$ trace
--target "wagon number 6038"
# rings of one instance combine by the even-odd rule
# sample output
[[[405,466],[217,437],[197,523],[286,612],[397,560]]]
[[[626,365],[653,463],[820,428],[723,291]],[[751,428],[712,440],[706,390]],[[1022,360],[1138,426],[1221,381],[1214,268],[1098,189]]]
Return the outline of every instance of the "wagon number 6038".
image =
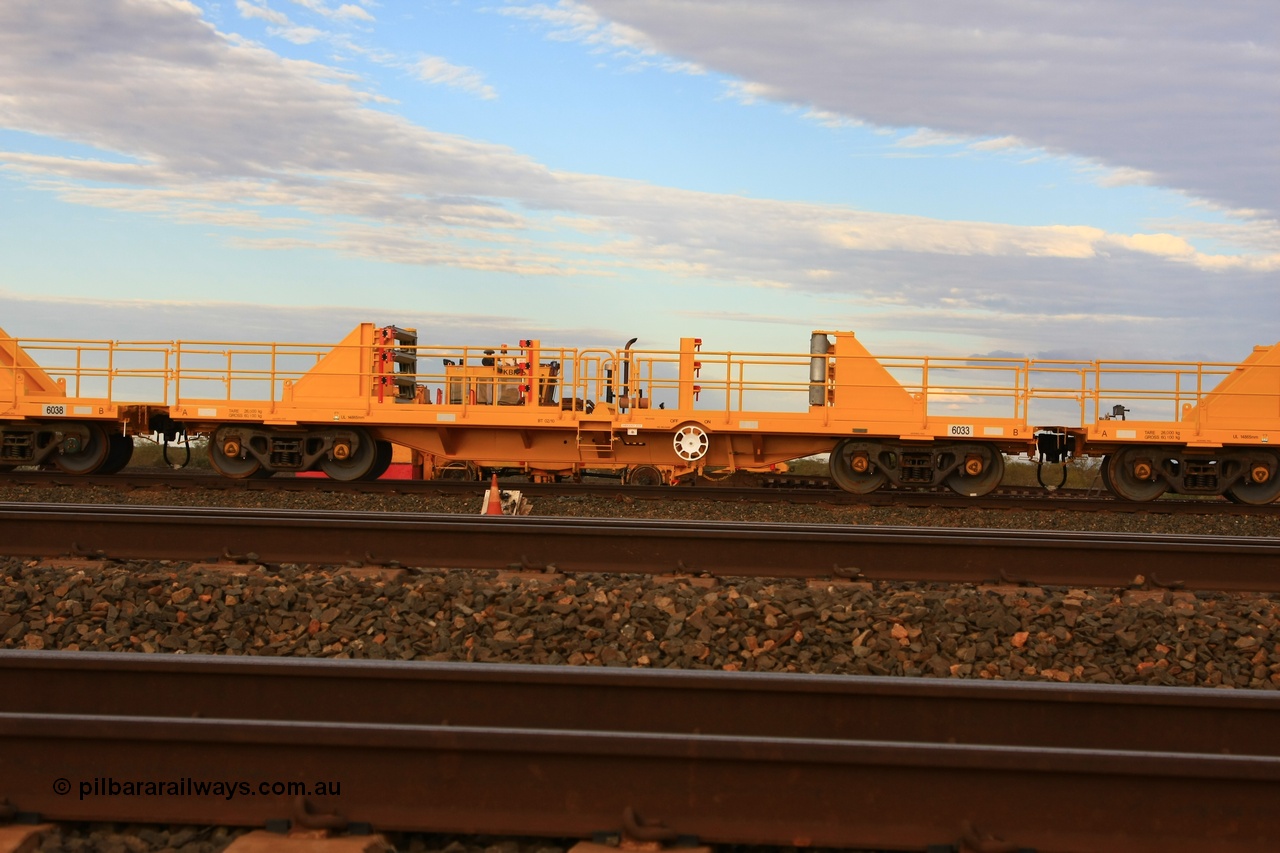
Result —
[[[46,404],[43,409],[43,416],[66,416],[66,409],[65,405]]]
[[[949,425],[948,430],[949,436],[959,436],[963,437],[972,436],[974,433],[972,425]]]

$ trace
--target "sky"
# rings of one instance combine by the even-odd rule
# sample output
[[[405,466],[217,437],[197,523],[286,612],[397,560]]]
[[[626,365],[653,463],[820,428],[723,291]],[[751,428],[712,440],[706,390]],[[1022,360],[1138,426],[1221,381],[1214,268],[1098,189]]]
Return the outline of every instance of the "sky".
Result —
[[[19,337],[337,342],[358,321],[417,327],[423,343],[484,344],[535,336],[555,346],[675,348],[681,336],[701,336],[710,350],[806,352],[810,330],[851,329],[876,353],[1239,361],[1256,345],[1280,342],[1280,21],[1273,0],[1122,2],[803,0],[598,0],[450,2],[375,0],[6,0],[0,4],[0,327]]]

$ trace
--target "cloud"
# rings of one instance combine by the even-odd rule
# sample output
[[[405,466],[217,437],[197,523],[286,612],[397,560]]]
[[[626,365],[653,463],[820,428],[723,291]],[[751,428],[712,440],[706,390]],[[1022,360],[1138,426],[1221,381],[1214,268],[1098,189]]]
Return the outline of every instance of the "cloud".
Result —
[[[222,35],[186,3],[136,0],[9,1],[0,10],[0,126],[90,146],[103,154],[74,157],[20,151],[0,152],[0,173],[74,203],[214,226],[239,248],[280,252],[313,249],[384,262],[537,277],[548,283],[574,279],[626,288],[647,281],[686,281],[721,287],[773,289],[814,300],[902,309],[904,318],[954,316],[976,335],[1022,334],[1021,318],[1053,315],[1080,317],[1169,317],[1190,311],[1239,335],[1243,329],[1280,327],[1280,308],[1262,285],[1280,266],[1274,227],[1239,232],[1253,240],[1248,251],[1204,252],[1180,233],[1120,234],[1082,224],[1032,227],[876,213],[843,206],[697,192],[602,176],[553,170],[507,147],[437,132],[370,105],[348,73],[312,63],[284,59],[261,46]],[[1204,292],[1217,286],[1232,298],[1205,298]]]
[[[538,337],[548,346],[615,347],[624,332],[608,329],[549,325],[519,314],[424,312],[366,302],[360,305],[293,305],[204,300],[77,299],[27,296],[0,290],[6,306],[3,329],[16,338],[46,338],[53,334],[65,339],[102,339],[106,328],[114,341],[186,340],[191,341],[271,341],[335,344],[361,321],[418,329],[421,343],[452,345],[490,345],[501,341]],[[50,331],[48,317],[60,318],[56,330]]]
[[[638,30],[606,19],[585,4],[574,0],[560,0],[554,5],[539,3],[512,3],[494,10],[499,14],[540,23],[548,27],[549,37],[556,40],[582,43],[601,53],[608,53],[626,61],[632,69],[656,67],[669,72],[699,75],[704,71],[695,63],[679,61],[663,54]]]
[[[964,144],[968,139],[952,134],[926,129],[919,129],[897,140],[895,144],[905,148],[918,148],[938,146],[952,146]]]
[[[1155,5],[1041,0],[1012,4],[998,0],[953,4],[925,2],[860,3],[832,0],[690,3],[679,0],[581,0],[638,43],[735,78],[739,89],[886,127],[919,128],[967,138],[1016,137],[1031,146],[1098,162],[1122,177],[1176,189],[1229,208],[1256,209],[1273,218],[1280,209],[1280,93],[1280,56],[1276,10],[1268,0],[1244,0],[1226,5],[1174,0]]]
[[[342,4],[333,14],[334,18],[346,20],[357,20],[367,22],[371,22],[375,20],[374,16],[361,7],[350,4]]]
[[[969,147],[975,150],[982,151],[994,151],[1024,148],[1028,147],[1026,143],[1016,137],[1007,135],[996,138],[981,140],[971,143]]]
[[[288,16],[281,12],[267,7],[265,3],[255,3],[248,0],[236,0],[236,7],[242,17],[249,19],[260,19],[281,26],[288,26],[290,22]]]
[[[487,100],[492,100],[498,97],[493,87],[485,83],[483,75],[474,69],[452,64],[438,56],[428,56],[418,61],[414,66],[414,73],[425,82],[432,84],[440,84],[459,89]]]

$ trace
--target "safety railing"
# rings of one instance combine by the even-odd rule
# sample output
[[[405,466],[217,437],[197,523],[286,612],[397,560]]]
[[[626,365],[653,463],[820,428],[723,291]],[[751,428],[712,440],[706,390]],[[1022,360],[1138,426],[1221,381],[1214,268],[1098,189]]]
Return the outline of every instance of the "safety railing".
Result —
[[[886,356],[871,358],[884,367],[906,392],[918,398],[924,405],[926,416],[940,416],[939,407],[960,408],[975,416],[1003,418],[1026,422],[1029,416],[1028,359]]]
[[[517,348],[505,353],[488,346],[405,345],[397,349],[416,354],[416,370],[403,374],[418,386],[417,403],[460,406],[518,404],[571,409],[591,403],[619,408],[675,408],[681,399],[692,399],[694,409],[710,412],[808,412],[812,353],[697,351],[697,375],[681,377],[680,368],[690,357],[677,351],[537,348],[532,372],[518,369],[529,354]],[[1114,417],[1162,422],[1198,418],[1206,400],[1226,400],[1280,420],[1280,365],[1264,363],[1069,360],[830,355],[828,365],[846,359],[872,359],[904,393],[923,403],[927,418],[961,408],[970,413],[1041,424],[1083,425]],[[190,341],[83,341],[5,338],[5,345],[20,347],[46,376],[64,383],[66,396],[173,406],[183,400],[260,401],[275,406],[287,400],[289,387],[311,376],[316,365],[329,356],[342,355],[344,346],[357,351],[352,370],[325,369],[333,379],[369,379],[374,371],[370,346],[309,343]],[[832,371],[821,382],[855,408],[860,398],[887,385],[849,383]],[[0,380],[16,388],[16,373],[30,368],[11,358],[0,360]]]
[[[283,401],[287,383],[296,382],[308,373],[326,354],[339,350],[341,346],[305,343],[291,344],[268,342],[240,342],[196,341],[178,341],[173,344],[173,391],[175,401],[190,399],[218,401],[263,401],[273,404]]]
[[[170,362],[172,350],[170,342],[148,341],[75,340],[43,338],[5,338],[6,345],[18,348],[30,358],[36,368],[56,383],[61,381],[66,397],[142,404],[167,405],[169,401]],[[32,368],[18,359],[0,359],[0,376],[4,376],[3,387],[15,387],[18,374],[28,373]]]

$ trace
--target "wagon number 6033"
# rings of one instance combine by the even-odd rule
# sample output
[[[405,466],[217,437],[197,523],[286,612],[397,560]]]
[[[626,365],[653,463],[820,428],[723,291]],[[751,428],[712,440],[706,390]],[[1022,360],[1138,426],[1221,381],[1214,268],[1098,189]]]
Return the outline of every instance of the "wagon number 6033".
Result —
[[[948,430],[948,435],[964,437],[972,436],[974,433],[972,425],[949,425]]]

